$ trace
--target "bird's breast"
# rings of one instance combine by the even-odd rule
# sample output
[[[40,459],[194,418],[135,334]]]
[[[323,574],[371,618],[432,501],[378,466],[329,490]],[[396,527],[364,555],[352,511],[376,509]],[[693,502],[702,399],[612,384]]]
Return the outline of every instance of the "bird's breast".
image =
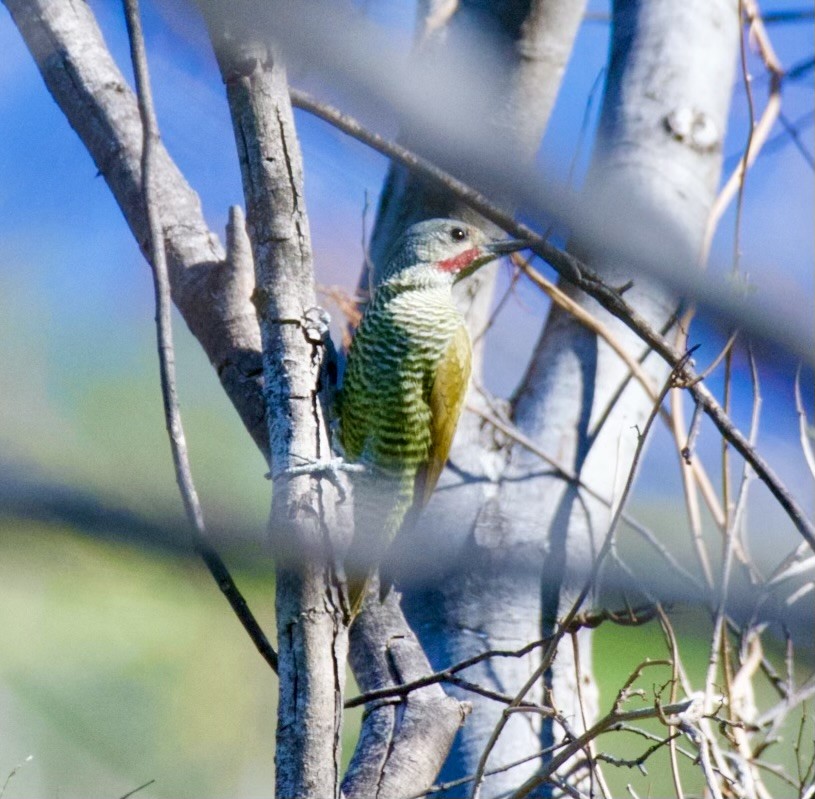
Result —
[[[423,291],[403,292],[384,301],[379,296],[368,310],[356,334],[349,354],[343,391],[340,428],[341,441],[348,457],[372,465],[385,472],[399,475],[414,471],[427,461],[431,434],[431,417],[429,397],[438,364],[463,320],[447,291]]]

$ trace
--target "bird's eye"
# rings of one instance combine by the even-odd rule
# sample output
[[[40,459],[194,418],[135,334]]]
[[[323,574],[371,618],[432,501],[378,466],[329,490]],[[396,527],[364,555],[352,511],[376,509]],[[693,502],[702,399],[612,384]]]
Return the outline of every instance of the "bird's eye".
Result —
[[[455,241],[461,241],[467,238],[467,234],[465,230],[459,227],[453,227],[450,232],[451,239]]]

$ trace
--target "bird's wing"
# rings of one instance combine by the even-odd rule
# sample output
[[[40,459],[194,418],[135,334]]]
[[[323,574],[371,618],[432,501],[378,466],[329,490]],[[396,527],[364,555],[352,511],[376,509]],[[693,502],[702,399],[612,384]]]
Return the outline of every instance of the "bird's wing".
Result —
[[[431,442],[428,462],[417,476],[415,498],[415,504],[422,508],[429,501],[448,458],[451,445],[467,391],[471,369],[472,347],[466,326],[461,325],[453,336],[447,349],[439,362],[429,400],[431,415]]]

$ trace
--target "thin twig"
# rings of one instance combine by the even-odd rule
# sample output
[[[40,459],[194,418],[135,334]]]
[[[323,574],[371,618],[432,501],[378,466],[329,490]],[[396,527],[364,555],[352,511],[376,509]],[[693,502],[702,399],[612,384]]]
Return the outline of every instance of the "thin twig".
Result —
[[[343,706],[347,709],[384,699],[404,696],[413,691],[436,683],[448,681],[455,674],[483,661],[497,657],[503,657],[520,658],[544,645],[548,639],[542,639],[528,644],[516,650],[488,650],[461,661],[449,667],[404,684],[373,690],[347,700]]]
[[[666,738],[662,738],[646,749],[639,757],[632,759],[626,759],[620,758],[604,753],[600,753],[596,755],[596,759],[602,760],[618,767],[635,768],[644,773],[643,765],[651,755],[663,747],[681,737],[681,733],[673,733]],[[679,799],[683,799],[680,795]]]
[[[555,284],[548,280],[526,260],[518,254],[514,254],[513,261],[527,277],[551,299],[553,303],[569,313],[585,327],[600,336],[624,362],[630,371],[651,398],[656,397],[656,390],[652,380],[639,363],[606,325],[577,303]]]
[[[156,779],[150,779],[150,780],[135,788],[120,797],[120,799],[128,799],[144,789],[155,783]]]
[[[621,711],[613,710],[597,722],[594,726],[561,750],[547,765],[541,772],[528,780],[512,795],[512,799],[525,799],[540,785],[547,781],[552,774],[564,763],[598,736],[619,724],[631,721],[639,721],[652,718],[675,717],[681,719],[682,715],[693,705],[694,699],[687,699],[672,705],[647,707],[628,711]]]
[[[748,71],[747,60],[747,51],[744,31],[740,28],[739,43],[740,63],[742,78],[745,90],[748,114],[748,132],[743,157],[739,165],[735,223],[734,230],[732,269],[732,274],[739,272],[741,226],[747,171],[746,165],[751,151],[755,127],[755,109],[750,76]],[[739,0],[738,12],[740,21],[746,16],[745,0]],[[753,26],[753,20],[749,21],[747,36],[749,36]],[[780,81],[778,86],[780,90]]]
[[[690,357],[690,353],[686,353],[678,364],[671,372],[656,401],[639,437],[625,485],[611,518],[608,530],[590,571],[575,601],[544,650],[540,664],[518,692],[514,701],[516,705],[523,701],[528,692],[550,666],[560,641],[594,585],[601,566],[606,556],[612,547],[615,533],[627,499],[633,485],[634,478],[648,433],[659,412],[660,406]],[[473,799],[477,799],[484,776],[487,760],[499,737],[508,722],[509,714],[505,711],[494,728],[479,760],[472,795]]]
[[[291,89],[292,104],[318,116],[339,129],[384,154],[435,185],[445,189],[511,235],[528,240],[530,248],[565,278],[594,298],[598,303],[632,330],[674,369],[683,360],[682,385],[690,384],[688,389],[722,435],[728,438],[739,453],[750,463],[811,548],[815,551],[815,528],[803,509],[765,460],[754,450],[703,383],[693,384],[696,375],[681,353],[628,304],[620,291],[607,285],[585,264],[573,255],[554,246],[524,224],[520,223],[473,188],[404,147],[368,130],[357,120],[299,90]]]
[[[500,299],[491,312],[489,317],[483,327],[472,338],[472,343],[474,347],[479,343],[493,326],[509,299],[513,294],[519,278],[520,273],[517,269],[512,272],[509,284],[503,293]]]
[[[767,140],[781,108],[781,85],[783,74],[783,69],[772,46],[755,3],[750,0],[739,0],[739,16],[745,15],[750,26],[750,30],[758,45],[759,52],[765,64],[770,81],[770,89],[767,103],[757,123],[751,126],[748,148],[744,152],[737,165],[719,193],[710,212],[701,257],[702,262],[706,261],[715,231],[722,216],[742,184],[744,176],[754,163]]]
[[[669,618],[659,604],[657,608],[661,627],[665,636],[671,655],[670,659],[672,670],[670,686],[670,703],[675,701],[680,668],[678,647],[674,630]],[[680,777],[677,754],[677,744],[675,738],[671,737],[668,742],[672,779],[677,799],[683,799],[684,793]]]
[[[708,378],[716,369],[720,364],[724,358],[730,354],[733,346],[738,336],[738,331],[733,331],[729,336],[725,344],[716,357],[706,369],[694,378],[694,382],[699,382]]]
[[[699,760],[707,787],[713,799],[723,799],[711,760],[706,737],[689,723],[682,723],[680,728],[697,747],[699,754]]]
[[[2,799],[8,786],[19,770],[23,765],[33,760],[33,755],[29,755],[22,761],[13,768],[11,770],[7,776],[0,790],[0,799]]]
[[[453,676],[447,677],[445,681],[460,688],[465,691],[479,695],[510,707],[514,701],[514,697],[491,690],[480,685],[458,677]],[[521,704],[510,708],[511,711],[536,713],[545,717],[554,717],[556,714],[551,708],[531,702],[522,702]]]
[[[687,466],[691,465],[693,454],[700,429],[702,416],[700,406],[694,403],[694,409],[691,418],[691,422],[688,430],[686,442],[680,453]],[[681,402],[681,392],[677,392],[675,396],[677,396],[677,400]]]
[[[177,395],[174,350],[172,335],[171,300],[163,228],[154,198],[153,171],[154,147],[160,138],[153,104],[138,0],[124,0],[125,12],[142,127],[142,188],[150,233],[150,262],[154,278],[157,335],[163,405],[177,482],[191,530],[194,545],[260,653],[273,670],[277,672],[277,656],[231,577],[223,561],[206,538],[202,508],[193,481]]]

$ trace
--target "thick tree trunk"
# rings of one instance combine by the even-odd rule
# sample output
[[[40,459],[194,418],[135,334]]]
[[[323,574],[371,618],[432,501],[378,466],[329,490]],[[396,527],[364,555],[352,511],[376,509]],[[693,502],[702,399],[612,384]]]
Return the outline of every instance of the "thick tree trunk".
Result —
[[[280,799],[328,799],[339,794],[341,731],[347,650],[347,631],[334,562],[346,522],[341,521],[341,498],[334,484],[309,475],[290,476],[286,470],[332,458],[326,416],[328,382],[325,358],[328,332],[315,310],[316,300],[309,228],[303,198],[303,171],[284,67],[275,54],[243,35],[228,41],[228,32],[222,29],[213,34],[229,101],[246,198],[248,230],[254,257],[256,281],[254,300],[260,320],[273,493],[270,525],[277,564],[276,607],[278,635],[279,691],[276,748],[276,796]]]
[[[452,619],[445,610],[446,595],[419,587],[424,582],[432,584],[436,568],[443,570],[461,554],[462,536],[472,533],[489,514],[490,495],[495,493],[491,482],[504,463],[501,453],[496,451],[494,436],[474,414],[465,414],[460,423],[450,461],[475,479],[468,483],[447,469],[440,488],[456,487],[455,491],[439,491],[427,511],[429,549],[406,542],[405,551],[398,552],[407,576],[403,608],[435,668],[440,668],[489,648],[475,631],[483,625],[476,619],[462,620],[452,608]],[[483,4],[464,2],[450,22],[448,36],[430,42],[428,46],[444,46],[447,40],[465,52],[474,46],[467,38],[472,29],[493,34],[491,46],[504,49],[504,73],[495,80],[504,85],[505,104],[492,122],[496,132],[509,129],[522,157],[531,160],[543,136],[584,9],[584,2],[544,0],[498,4],[485,10]],[[436,216],[457,217],[493,228],[463,204],[431,188],[397,165],[390,167],[380,204],[370,250],[376,277],[389,243],[412,222]],[[489,700],[461,692],[458,697],[475,703],[476,715],[468,719],[441,774],[443,779],[456,779],[474,771],[474,764],[499,707]],[[457,296],[475,344],[473,373],[477,382],[481,382],[484,338],[480,334],[486,326],[493,300],[496,271],[484,269],[458,287]],[[511,637],[516,628],[526,632],[529,624],[517,625],[516,613],[535,615],[538,609],[500,600],[476,589],[476,615],[495,614],[505,621],[509,634],[505,642],[493,635],[494,646],[502,648],[511,640],[521,647],[532,639]],[[516,672],[510,684],[519,685],[527,678],[530,666],[525,660],[506,659],[500,668]],[[507,741],[518,724],[528,728],[528,720],[512,720]],[[479,406],[484,400],[472,389],[468,401]],[[434,552],[432,560],[412,554],[417,552]],[[439,552],[439,541],[451,544],[451,550]],[[418,586],[410,580],[411,571],[422,578]],[[462,753],[474,745],[469,757]]]
[[[552,632],[557,618],[572,604],[608,526],[610,509],[557,477],[535,456],[516,446],[507,458],[488,427],[480,425],[481,440],[474,437],[472,417],[463,429],[465,446],[459,441],[451,462],[468,473],[497,477],[438,494],[425,517],[425,539],[415,547],[424,552],[431,545],[442,575],[438,589],[409,593],[405,610],[435,664],[451,663],[488,649],[513,649]],[[670,224],[689,269],[694,268],[717,184],[738,39],[736,0],[677,4],[668,0],[615,4],[611,58],[598,141],[586,189],[593,200],[649,209]],[[634,382],[627,383],[627,368],[609,347],[563,312],[553,309],[513,406],[514,421],[524,434],[602,495],[612,499],[628,472],[636,440],[635,425],[642,424],[652,402]],[[581,686],[577,681],[572,641],[564,639],[550,673],[528,698],[541,701],[545,684],[552,688],[553,701],[577,731],[593,719],[597,700],[592,674],[590,631],[578,634]],[[478,696],[468,696],[474,707],[441,776],[451,780],[473,773],[503,708],[500,703]],[[561,734],[547,720],[517,716],[507,726],[488,761],[491,768],[535,753]],[[495,658],[465,672],[468,680],[512,696],[539,663],[539,652],[523,659]],[[626,296],[655,327],[663,325],[674,309],[669,298],[647,281],[638,280]],[[488,778],[481,796],[500,796],[537,768],[534,762]],[[645,353],[636,337],[583,295],[576,300],[601,318],[637,358]],[[650,356],[644,367],[658,381],[668,372],[664,363]],[[679,136],[672,125],[691,115],[687,136]],[[600,253],[583,253],[596,267],[608,269]],[[448,475],[447,486],[462,482],[459,476]],[[637,216],[632,212],[630,230],[636,235]],[[625,269],[613,270],[624,283]]]

